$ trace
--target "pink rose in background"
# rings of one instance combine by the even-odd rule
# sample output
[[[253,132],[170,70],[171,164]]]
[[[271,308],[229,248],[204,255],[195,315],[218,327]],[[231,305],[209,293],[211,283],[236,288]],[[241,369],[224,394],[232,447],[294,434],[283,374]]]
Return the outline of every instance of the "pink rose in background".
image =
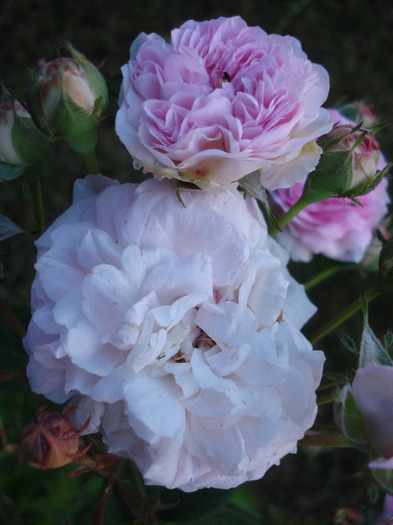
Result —
[[[289,36],[267,35],[260,27],[249,27],[239,16],[202,22],[189,21],[172,31],[170,44],[157,35],[140,34],[131,46],[129,63],[122,67],[123,79],[119,109],[116,120],[116,130],[121,140],[135,160],[135,165],[160,178],[167,177],[192,182],[205,189],[229,184],[256,170],[260,170],[262,184],[270,189],[287,187],[303,180],[319,161],[320,149],[313,140],[331,130],[332,123],[328,112],[320,107],[327,97],[329,86],[328,75],[324,68],[309,61],[301,48],[299,41]]]
[[[339,198],[331,197],[324,201],[311,204],[294,217],[286,227],[276,237],[277,241],[288,250],[293,260],[308,262],[314,254],[322,254],[333,259],[344,261],[360,262],[373,237],[373,231],[387,212],[390,199],[388,192],[388,180],[384,178],[375,189],[367,194],[356,198],[362,205],[357,204],[348,198]],[[284,213],[302,196],[304,183],[298,183],[287,189],[280,189],[271,193],[272,198]],[[374,157],[378,151],[373,146],[370,161],[375,169],[383,169],[387,164],[383,156],[379,154],[379,159]],[[328,110],[336,123],[354,126],[354,122],[345,118],[336,110]],[[366,169],[369,163],[361,162]],[[363,149],[367,149],[367,143]]]

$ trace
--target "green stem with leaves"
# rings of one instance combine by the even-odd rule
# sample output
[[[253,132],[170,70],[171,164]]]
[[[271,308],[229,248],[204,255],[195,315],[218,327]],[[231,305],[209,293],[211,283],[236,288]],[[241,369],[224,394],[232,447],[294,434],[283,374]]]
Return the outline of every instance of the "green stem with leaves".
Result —
[[[380,294],[380,291],[375,287],[371,287],[364,295],[356,300],[351,304],[340,312],[316,333],[310,340],[313,345],[319,341],[339,326],[346,320],[350,318],[351,316],[362,308],[364,301],[370,302]]]

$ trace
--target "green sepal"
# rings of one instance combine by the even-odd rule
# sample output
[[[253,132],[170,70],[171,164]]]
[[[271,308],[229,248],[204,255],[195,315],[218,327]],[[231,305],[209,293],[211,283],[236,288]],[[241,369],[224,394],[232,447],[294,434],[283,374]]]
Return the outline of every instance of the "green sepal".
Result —
[[[1,214],[0,215],[0,241],[2,241],[8,238],[18,234],[23,233],[23,230],[9,218]]]
[[[369,443],[363,418],[359,409],[356,404],[351,390],[348,384],[343,390],[341,394],[341,410],[340,427],[345,438],[358,445],[365,445]]]
[[[266,212],[267,218],[270,226],[275,230],[280,231],[279,223],[275,215],[271,209],[267,195],[266,189],[262,185],[260,181],[260,174],[259,169],[249,174],[242,178],[238,182],[240,187],[250,194],[260,202]]]
[[[15,165],[7,163],[1,162],[0,160],[0,182],[14,179],[18,177],[25,171],[26,167],[27,166],[21,165]]]
[[[368,364],[373,363],[386,366],[393,366],[393,362],[381,343],[372,331],[368,323],[367,307],[366,304],[363,308],[364,318],[364,326],[361,340],[359,356],[359,368],[365,368]]]
[[[332,137],[330,132],[318,138],[318,145],[323,149],[324,153],[328,150],[335,146],[336,146],[346,138],[351,135],[352,135],[360,129],[362,124],[361,123],[353,127],[352,127],[350,131],[344,134],[337,137]],[[333,130],[338,127],[343,127],[339,124],[336,124],[333,126]],[[344,126],[348,126],[346,123]],[[359,142],[362,142],[363,138],[362,136],[362,140]]]
[[[389,469],[382,469],[370,468],[372,475],[379,485],[383,490],[383,491],[388,493],[393,494],[393,470]]]
[[[316,168],[308,177],[305,184],[302,197],[305,197],[310,203],[315,202],[319,202],[335,195],[340,194],[350,186],[352,181],[352,153],[347,151],[337,151],[335,152],[327,152],[322,155]]]
[[[106,82],[103,76],[95,66],[81,53],[74,48],[71,44],[67,42],[64,47],[67,49],[72,56],[82,68],[85,74],[89,84],[93,92],[97,96],[92,114],[100,119],[102,118],[102,114],[106,109],[108,105],[108,90]]]
[[[35,163],[45,155],[49,147],[49,139],[36,127],[32,118],[19,117],[14,110],[14,124],[11,133],[12,144],[19,158],[23,161],[25,165],[29,166]]]

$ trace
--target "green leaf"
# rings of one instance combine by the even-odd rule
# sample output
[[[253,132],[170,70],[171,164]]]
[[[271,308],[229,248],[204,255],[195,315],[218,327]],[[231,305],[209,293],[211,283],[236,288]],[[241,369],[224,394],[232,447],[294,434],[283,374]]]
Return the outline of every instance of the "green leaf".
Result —
[[[366,307],[364,310],[364,327],[361,339],[359,361],[359,367],[363,368],[372,362],[381,365],[393,366],[393,362],[381,343],[373,333],[368,323]]]
[[[387,493],[393,494],[393,470],[377,469],[370,469],[372,474],[374,478],[385,492],[389,492]]]
[[[352,353],[357,353],[357,349],[354,340],[345,334],[342,334],[340,338],[342,343],[344,347]]]
[[[261,203],[266,211],[269,223],[275,230],[279,231],[280,229],[277,218],[272,211],[270,207],[267,195],[266,189],[262,185],[260,181],[260,174],[258,170],[247,175],[238,181],[240,186],[244,190],[249,193]]]
[[[19,117],[15,112],[14,114],[15,118],[11,134],[13,147],[21,160],[27,165],[32,165],[45,155],[49,147],[49,139],[36,127],[32,118]]]
[[[386,350],[390,349],[393,345],[393,332],[390,330],[388,330],[385,335],[384,338],[384,346]]]
[[[244,177],[238,181],[240,186],[254,197],[259,201],[266,207],[268,207],[267,193],[266,190],[262,185],[260,181],[260,171],[254,171]]]
[[[3,240],[23,232],[23,230],[12,221],[12,220],[1,214],[0,215],[0,241],[4,241]]]
[[[345,437],[350,441],[360,444],[368,444],[368,439],[364,422],[360,411],[355,402],[353,395],[349,386],[347,386],[342,393],[341,422],[342,431]]]
[[[259,516],[260,512],[260,506],[258,500],[251,489],[250,484],[244,483],[236,489],[229,503],[234,506],[240,510],[242,510],[255,517]]]
[[[26,167],[27,166],[21,165],[15,165],[7,163],[1,162],[0,160],[0,181],[11,180],[18,177],[19,176],[25,171]]]

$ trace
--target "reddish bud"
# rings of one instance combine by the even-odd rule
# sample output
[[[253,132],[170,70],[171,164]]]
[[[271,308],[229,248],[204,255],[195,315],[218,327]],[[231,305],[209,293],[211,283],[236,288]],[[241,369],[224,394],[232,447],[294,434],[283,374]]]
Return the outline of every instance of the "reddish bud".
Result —
[[[68,418],[68,414],[77,407],[69,407],[63,415],[45,411],[41,408],[34,417],[29,421],[22,434],[21,439],[21,451],[26,454],[28,464],[40,469],[57,468],[78,460],[86,453],[90,445],[83,450],[79,452],[79,439],[80,433],[88,426],[89,420],[78,430],[74,428]]]

